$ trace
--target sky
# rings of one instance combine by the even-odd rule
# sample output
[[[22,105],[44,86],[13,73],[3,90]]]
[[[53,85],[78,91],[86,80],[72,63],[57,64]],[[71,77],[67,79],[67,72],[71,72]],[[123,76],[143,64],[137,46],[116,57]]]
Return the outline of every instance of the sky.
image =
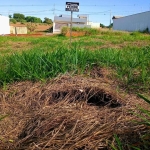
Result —
[[[72,0],[22,0],[0,0],[0,14],[5,16],[12,15],[15,13],[20,13],[25,15],[26,16],[33,16],[41,18],[42,20],[46,17],[47,17],[53,20],[54,19],[54,15],[62,15],[60,14],[70,15],[70,11],[65,11],[66,3],[67,2],[79,2],[79,12],[73,12],[73,17],[77,17],[77,15],[81,14],[85,14],[87,15],[89,19],[87,20],[94,22],[101,23],[105,25],[108,25],[113,22],[111,18],[114,16],[126,16],[130,15],[147,11],[150,11],[150,0]]]

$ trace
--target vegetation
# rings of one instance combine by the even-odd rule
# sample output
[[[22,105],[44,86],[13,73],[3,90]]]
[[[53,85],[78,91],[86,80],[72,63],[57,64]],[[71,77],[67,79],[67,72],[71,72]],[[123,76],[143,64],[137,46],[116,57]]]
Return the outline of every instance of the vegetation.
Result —
[[[87,27],[81,28],[77,27],[74,27],[73,26],[72,31],[81,32],[85,33],[85,35],[94,35],[99,34],[99,30],[98,29],[86,28]],[[62,35],[66,35],[67,33],[68,31],[69,33],[70,29],[69,27],[63,27],[61,31]]]
[[[28,22],[38,23],[42,23],[42,20],[39,18],[31,16],[27,16],[26,18],[25,16],[25,20]]]
[[[11,22],[15,24],[18,22],[13,18],[11,18],[10,21]]]
[[[14,23],[19,22],[23,23],[27,22],[38,23],[42,23],[42,20],[40,18],[32,16],[26,16],[25,18],[25,15],[20,13],[14,13],[12,18],[12,15],[10,15],[9,14],[10,22]],[[46,17],[45,16],[43,23],[52,24],[52,20]]]
[[[37,27],[37,25],[31,22],[27,24],[27,28],[30,32],[34,32]]]
[[[45,16],[43,23],[50,24],[54,23],[52,21],[52,20],[46,17]]]
[[[99,36],[96,35],[91,37],[83,37],[76,41],[72,43],[72,51],[70,51],[68,47],[68,43],[62,44],[66,38],[61,37],[41,38],[30,39],[31,42],[36,47],[32,50],[19,54],[16,53],[8,57],[4,57],[1,66],[0,73],[1,85],[5,82],[24,80],[36,80],[42,78],[54,77],[61,73],[70,72],[76,70],[75,72],[80,72],[79,69],[83,73],[87,69],[87,65],[89,68],[93,65],[103,66],[111,68],[115,71],[115,76],[122,86],[126,87],[130,90],[148,90],[150,83],[150,78],[149,76],[150,72],[149,68],[150,46],[145,46],[145,43],[142,48],[131,45],[129,45],[133,43],[125,44],[124,48],[121,47],[117,49],[112,46],[122,44],[122,41],[130,42],[133,41],[149,41],[150,37],[145,36],[142,34],[130,34],[110,31],[106,32],[101,31]],[[73,28],[74,31],[79,31],[79,30],[87,32],[86,35],[89,34],[91,35],[92,33],[96,34],[97,30],[84,28],[83,29]],[[112,44],[110,48],[101,48],[99,51],[99,48],[104,46],[108,41]],[[25,39],[19,39],[25,41],[29,39],[23,38]],[[96,51],[90,51],[92,47]],[[16,39],[6,38],[10,40],[15,40]],[[30,31],[34,31],[31,27]],[[58,40],[61,45],[58,45]],[[120,34],[122,36],[117,36]],[[103,34],[103,36],[100,35]]]
[[[9,120],[16,119],[18,115],[22,116],[18,119],[25,119],[18,122],[19,127],[15,127],[15,131],[11,131],[11,127],[9,132],[14,134],[16,130],[25,127],[17,138],[21,138],[17,147],[22,146],[25,150],[27,144],[33,148],[39,149],[43,146],[50,148],[56,145],[60,148],[77,146],[78,149],[86,148],[88,142],[90,148],[98,146],[97,143],[101,143],[102,136],[110,147],[115,150],[122,150],[143,149],[148,150],[149,146],[150,132],[149,128],[150,124],[149,118],[150,114],[149,110],[140,106],[136,107],[139,98],[143,99],[150,105],[149,97],[146,99],[144,95],[149,95],[150,83],[150,36],[139,32],[135,32],[131,33],[107,31],[84,28],[73,28],[73,31],[81,31],[86,33],[86,36],[78,37],[73,37],[71,48],[69,45],[69,38],[64,36],[69,28],[62,28],[62,35],[58,35],[46,37],[12,37],[6,36],[0,37],[0,86],[4,88],[1,93],[2,102],[0,104],[5,113],[15,117],[3,119],[5,115],[0,111],[0,118],[1,122]],[[82,99],[100,100],[101,96],[103,101],[107,100],[105,107],[97,105],[99,107],[91,107],[84,104],[78,104],[72,105],[71,101]],[[91,76],[95,71],[101,75],[99,70],[103,68],[108,70],[107,78]],[[117,102],[123,102],[116,105],[110,105],[107,98],[111,96],[114,101],[118,97]],[[62,101],[53,105],[51,99],[58,101],[69,98],[70,102]],[[8,83],[14,83],[19,87],[18,90],[15,86],[6,88]],[[109,88],[117,90],[111,95],[106,92]],[[26,85],[25,82],[17,83],[21,81],[42,81],[42,83],[35,83],[28,82]],[[46,83],[46,87],[43,86],[44,82],[57,76],[57,78]],[[60,74],[68,74],[72,76],[59,78]],[[81,75],[83,76],[80,80],[78,76],[73,79],[72,75]],[[14,111],[14,105],[16,109],[21,107],[21,111]],[[93,90],[88,84],[92,82]],[[32,97],[28,93],[32,94],[36,97]],[[31,116],[30,120],[24,120]],[[101,85],[105,87],[100,89]],[[7,89],[3,95],[4,89]],[[137,93],[141,93],[136,97]],[[23,117],[26,113],[27,117]],[[51,130],[48,126],[52,126]],[[6,110],[7,105],[9,110]],[[49,142],[50,137],[52,142]],[[111,88],[106,84],[107,82]],[[37,128],[37,121],[39,126]],[[26,121],[27,125],[24,124]],[[140,102],[139,104],[144,104]],[[46,138],[48,134],[48,139]]]
[[[13,16],[13,20],[14,18],[17,22],[21,22],[21,20],[25,20],[25,15],[18,13],[14,13]]]

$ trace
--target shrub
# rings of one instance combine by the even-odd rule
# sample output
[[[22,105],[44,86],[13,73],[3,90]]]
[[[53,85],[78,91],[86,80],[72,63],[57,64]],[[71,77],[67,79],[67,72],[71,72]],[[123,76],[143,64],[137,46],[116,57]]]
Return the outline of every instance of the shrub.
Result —
[[[99,33],[100,32],[96,29],[84,27],[85,28],[74,27],[73,26],[72,31],[80,32],[84,32],[86,36],[87,35],[95,35]],[[65,34],[69,31],[69,27],[63,27],[61,31],[62,36],[63,35],[67,35]]]
[[[30,32],[34,32],[37,27],[37,25],[31,22],[32,23],[29,23],[28,22],[27,27]]]
[[[69,30],[69,28],[67,27],[63,27],[61,30],[61,34],[64,35],[66,35]]]
[[[13,18],[11,18],[10,21],[11,22],[15,24],[18,22]]]
[[[26,22],[26,20],[22,20],[24,19],[20,20],[21,24],[25,24]]]
[[[150,33],[148,26],[146,29],[141,32],[143,33]]]

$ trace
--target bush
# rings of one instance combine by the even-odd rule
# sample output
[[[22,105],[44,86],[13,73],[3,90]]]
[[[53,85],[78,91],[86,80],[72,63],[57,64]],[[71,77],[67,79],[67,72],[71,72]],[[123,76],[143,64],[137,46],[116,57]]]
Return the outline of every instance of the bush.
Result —
[[[67,27],[63,27],[61,30],[61,34],[65,36],[69,30],[69,28]]]
[[[84,32],[86,36],[87,35],[95,35],[99,33],[100,32],[96,29],[84,27],[85,28],[74,27],[73,26],[72,31],[79,32]],[[62,36],[63,35],[66,35],[67,33],[70,29],[69,27],[63,27],[61,31]]]
[[[46,17],[45,16],[43,23],[52,24],[53,23],[52,20]]]
[[[19,23],[21,20],[25,20],[25,18],[24,14],[16,13],[14,13],[13,16],[13,18],[17,20]]]
[[[13,18],[11,18],[10,21],[11,22],[15,24],[18,22]]]
[[[150,33],[148,26],[146,29],[141,32],[143,33]]]
[[[34,32],[37,27],[37,25],[33,23],[29,23],[27,24],[27,28],[30,32]]]
[[[26,22],[26,20],[22,20],[24,19],[20,20],[21,24],[25,24]]]

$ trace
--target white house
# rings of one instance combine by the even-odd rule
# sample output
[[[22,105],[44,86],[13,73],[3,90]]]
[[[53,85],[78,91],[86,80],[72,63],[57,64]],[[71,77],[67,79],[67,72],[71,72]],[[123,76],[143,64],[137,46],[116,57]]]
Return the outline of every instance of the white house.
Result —
[[[92,26],[90,27],[93,28],[99,29],[100,27],[100,23],[88,22],[88,25]]]
[[[140,13],[127,16],[123,17],[114,16],[112,19],[113,19],[113,30],[128,31],[143,31],[148,28],[150,32],[150,11],[146,11],[148,12],[144,12]]]
[[[0,15],[0,35],[10,34],[10,30],[9,21],[9,17],[3,16]]]
[[[54,16],[53,29],[53,33],[59,33],[61,32],[61,28],[65,26],[70,26],[71,20],[71,16],[69,15],[62,15],[58,16]],[[87,24],[87,16],[83,15],[78,15],[78,18],[72,18],[72,26],[75,27],[86,27],[90,28],[92,26],[88,25]]]

